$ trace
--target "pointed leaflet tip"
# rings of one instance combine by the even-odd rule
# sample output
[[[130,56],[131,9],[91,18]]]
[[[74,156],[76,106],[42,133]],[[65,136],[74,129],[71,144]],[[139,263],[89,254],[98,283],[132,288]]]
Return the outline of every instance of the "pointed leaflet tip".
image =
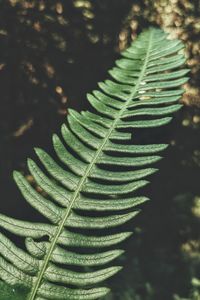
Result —
[[[31,158],[27,158],[27,163],[28,167],[32,165],[34,162]]]
[[[39,156],[43,151],[42,149],[38,147],[34,147],[34,149],[35,153]]]
[[[54,145],[59,139],[58,135],[54,133],[52,136],[52,139]]]
[[[18,178],[21,174],[19,171],[14,170],[13,173],[13,178],[16,182]]]
[[[64,124],[66,123],[62,124],[61,128],[61,132],[64,132],[67,128],[66,124]]]
[[[149,174],[147,175],[152,175],[158,171],[160,170],[157,168],[151,168]]]
[[[68,114],[71,115],[75,112],[76,112],[74,109],[70,108],[68,108]]]

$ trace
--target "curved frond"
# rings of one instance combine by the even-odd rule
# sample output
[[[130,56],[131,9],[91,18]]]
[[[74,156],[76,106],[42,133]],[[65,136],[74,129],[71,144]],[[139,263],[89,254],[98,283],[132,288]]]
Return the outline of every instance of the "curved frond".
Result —
[[[134,128],[154,128],[168,124],[172,119],[171,115],[180,109],[181,105],[177,103],[184,91],[179,87],[187,81],[186,75],[188,70],[179,68],[186,61],[182,52],[183,44],[177,40],[169,40],[162,30],[151,28],[140,35],[136,41],[122,54],[123,58],[117,61],[115,67],[109,71],[110,78],[102,82],[98,83],[99,89],[88,94],[87,98],[93,109],[79,113],[70,109],[66,124],[62,126],[60,135],[53,135],[53,143],[56,159],[40,148],[35,149],[39,162],[28,159],[28,168],[34,179],[34,185],[30,184],[24,176],[18,172],[14,171],[14,178],[25,200],[47,220],[42,223],[23,221],[0,214],[0,226],[7,231],[25,238],[25,246],[23,250],[18,247],[1,232],[0,237],[0,276],[3,296],[12,298],[13,289],[20,288],[25,292],[20,299],[37,300],[54,299],[82,300],[98,299],[106,295],[110,289],[101,285],[103,281],[118,272],[122,268],[113,262],[123,251],[117,245],[132,234],[125,231],[120,227],[138,214],[138,205],[150,199],[144,196],[137,195],[137,191],[148,183],[146,177],[157,171],[155,165],[162,157],[158,154],[168,146],[164,144],[154,144],[132,145],[131,138],[131,133]],[[42,192],[38,192],[35,185],[39,186]],[[114,233],[110,232],[111,228],[116,228]]]

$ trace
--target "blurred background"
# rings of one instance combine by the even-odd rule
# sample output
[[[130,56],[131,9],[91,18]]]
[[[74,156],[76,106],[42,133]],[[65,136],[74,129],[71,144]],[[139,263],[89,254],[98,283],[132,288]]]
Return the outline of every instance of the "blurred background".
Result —
[[[68,106],[79,110],[87,109],[86,93],[97,87],[97,82],[105,79],[108,70],[119,56],[120,51],[126,48],[142,30],[152,25],[162,27],[173,37],[178,37],[185,43],[191,79],[185,86],[186,91],[182,100],[183,108],[175,117],[174,121],[165,128],[160,129],[153,138],[142,131],[140,139],[159,142],[169,143],[171,147],[164,153],[165,159],[157,165],[161,170],[151,178],[151,185],[144,190],[152,200],[150,204],[145,205],[142,213],[129,226],[134,232],[133,238],[123,245],[127,253],[119,260],[124,266],[123,271],[110,281],[114,291],[105,300],[200,300],[200,294],[200,147],[200,0],[194,0],[110,0],[26,1],[8,0],[0,2],[0,89],[1,93],[0,118],[0,190],[1,194],[0,211],[21,218],[34,219],[34,211],[22,199],[12,179],[12,170],[17,169],[26,174],[26,157],[34,157],[33,147],[38,146],[52,153],[51,138],[52,133],[58,131],[67,114]],[[26,176],[31,182],[31,176]]]

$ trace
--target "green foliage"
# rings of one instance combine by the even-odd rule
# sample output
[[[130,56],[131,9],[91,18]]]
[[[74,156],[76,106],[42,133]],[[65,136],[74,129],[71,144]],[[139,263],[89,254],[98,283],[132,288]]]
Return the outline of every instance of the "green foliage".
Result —
[[[139,211],[134,207],[148,200],[147,196],[135,196],[135,191],[149,183],[144,178],[157,170],[148,166],[162,159],[156,153],[166,148],[166,144],[140,145],[131,145],[131,134],[126,129],[145,128],[153,128],[167,124],[172,119],[168,115],[178,110],[182,106],[176,103],[184,91],[178,87],[187,81],[186,69],[177,70],[185,61],[183,54],[176,54],[183,48],[183,44],[176,40],[168,40],[166,34],[160,30],[153,28],[141,34],[131,47],[122,53],[124,58],[117,60],[116,65],[109,73],[113,79],[99,83],[99,91],[94,91],[86,97],[96,111],[86,111],[79,113],[70,109],[66,124],[62,125],[61,136],[53,135],[53,143],[58,162],[43,150],[36,148],[36,153],[44,167],[40,167],[32,160],[28,158],[28,168],[36,183],[42,190],[41,194],[18,172],[14,171],[14,178],[20,190],[27,202],[46,218],[50,222],[36,223],[19,220],[0,214],[0,226],[14,234],[24,237],[26,250],[22,250],[2,233],[0,237],[0,278],[15,289],[22,287],[28,291],[25,299],[31,300],[38,299],[97,299],[106,295],[110,289],[102,287],[98,284],[112,276],[121,269],[119,265],[104,267],[104,265],[111,262],[123,252],[121,249],[105,249],[126,239],[132,233],[118,230],[119,226],[133,218]],[[7,294],[12,292],[6,288],[1,292]]]

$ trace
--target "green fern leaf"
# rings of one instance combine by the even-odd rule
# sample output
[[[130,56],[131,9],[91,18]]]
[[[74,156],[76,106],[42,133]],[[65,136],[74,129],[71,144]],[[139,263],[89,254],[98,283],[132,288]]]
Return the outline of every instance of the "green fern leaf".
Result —
[[[124,251],[115,247],[112,251],[109,246],[116,245],[126,239],[132,233],[120,231],[119,226],[136,216],[139,211],[136,206],[147,201],[147,197],[137,196],[135,191],[149,183],[144,178],[158,170],[149,166],[162,158],[157,153],[165,149],[167,145],[163,144],[141,145],[132,145],[130,139],[132,134],[126,129],[139,128],[151,128],[161,126],[169,123],[171,119],[169,115],[177,111],[182,105],[176,103],[184,91],[179,87],[187,81],[187,69],[177,70],[186,60],[181,52],[183,45],[179,40],[169,40],[163,31],[151,28],[140,35],[136,41],[122,54],[123,58],[117,61],[115,67],[109,72],[112,79],[99,83],[99,91],[95,90],[86,97],[96,112],[89,111],[77,112],[70,109],[66,124],[62,126],[61,136],[53,135],[53,142],[57,161],[44,151],[36,148],[36,153],[43,167],[38,166],[33,160],[28,159],[28,168],[36,183],[44,192],[40,193],[18,172],[14,171],[14,178],[22,194],[28,203],[46,218],[46,223],[36,223],[19,220],[0,214],[0,226],[4,229],[25,238],[25,250],[20,249],[1,232],[0,237],[0,274],[2,299],[12,298],[12,292],[20,288],[27,292],[20,298],[29,300],[60,299],[76,300],[85,299],[97,299],[106,295],[110,289],[101,286],[101,282],[117,273],[122,268],[118,266],[104,266],[119,256]],[[108,231],[113,227],[120,232],[114,234]]]

